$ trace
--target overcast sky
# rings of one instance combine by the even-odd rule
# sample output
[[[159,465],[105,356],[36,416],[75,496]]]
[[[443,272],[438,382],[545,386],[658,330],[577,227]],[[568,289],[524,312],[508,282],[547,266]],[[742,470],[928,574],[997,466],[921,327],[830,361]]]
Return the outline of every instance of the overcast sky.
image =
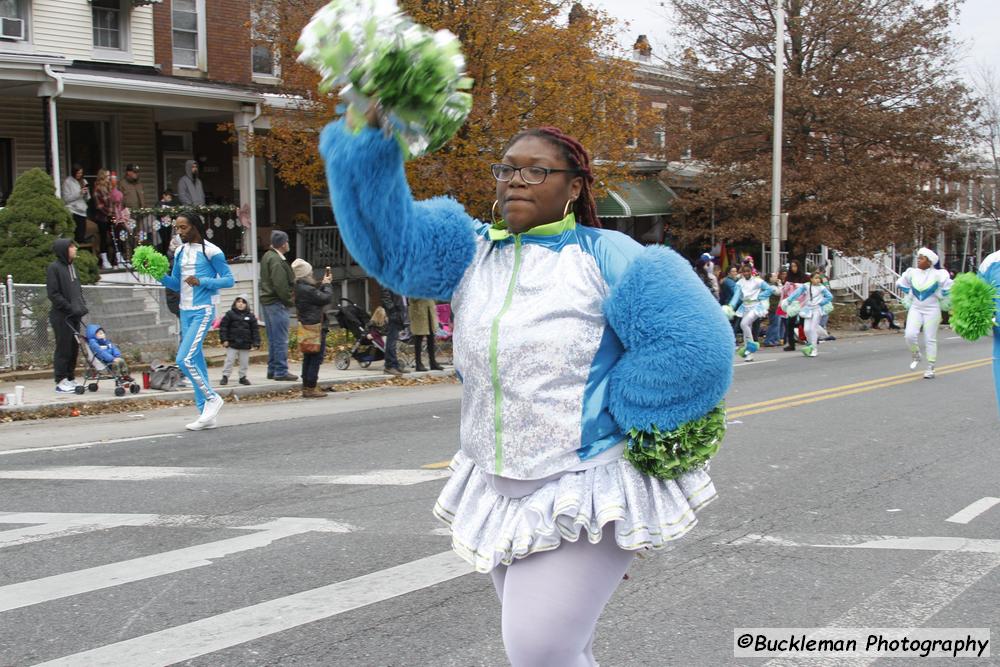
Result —
[[[970,68],[981,62],[989,63],[1000,72],[1000,0],[966,0],[960,22],[955,31],[956,36],[967,44],[967,53],[963,66]],[[631,25],[624,28],[621,40],[623,46],[630,47],[639,34],[647,34],[656,55],[666,55],[671,27],[667,11],[660,0],[583,0],[584,4],[596,5],[622,21],[628,21]]]

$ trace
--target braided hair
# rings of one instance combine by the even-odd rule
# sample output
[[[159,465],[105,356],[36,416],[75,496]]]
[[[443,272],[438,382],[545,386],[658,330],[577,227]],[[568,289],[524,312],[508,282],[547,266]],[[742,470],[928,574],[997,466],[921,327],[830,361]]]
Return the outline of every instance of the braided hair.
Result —
[[[537,137],[545,140],[559,148],[565,161],[582,177],[583,182],[580,194],[573,204],[573,211],[578,222],[583,225],[598,228],[602,227],[597,214],[596,205],[592,189],[594,178],[591,168],[590,155],[578,140],[553,126],[545,126],[523,131],[514,136],[508,144],[508,148],[524,137]]]
[[[179,214],[178,217],[184,217],[198,232],[201,240],[202,250],[207,256],[205,245],[205,238],[206,226],[204,220],[197,213],[185,211]]]

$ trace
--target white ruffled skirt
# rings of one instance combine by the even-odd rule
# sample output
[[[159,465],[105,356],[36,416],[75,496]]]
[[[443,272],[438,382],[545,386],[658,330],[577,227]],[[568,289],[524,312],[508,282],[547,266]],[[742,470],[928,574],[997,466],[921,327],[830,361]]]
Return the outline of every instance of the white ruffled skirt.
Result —
[[[451,462],[452,474],[434,506],[434,515],[451,527],[453,549],[479,572],[487,573],[499,564],[510,565],[514,560],[537,552],[555,549],[563,539],[575,542],[584,530],[591,544],[600,542],[604,525],[613,522],[617,545],[626,550],[656,549],[683,535],[697,523],[695,512],[717,497],[715,488],[707,472],[699,469],[675,480],[663,481],[641,474],[625,458],[580,472],[570,472],[547,483],[532,493],[517,499],[497,494],[481,470],[460,450]]]

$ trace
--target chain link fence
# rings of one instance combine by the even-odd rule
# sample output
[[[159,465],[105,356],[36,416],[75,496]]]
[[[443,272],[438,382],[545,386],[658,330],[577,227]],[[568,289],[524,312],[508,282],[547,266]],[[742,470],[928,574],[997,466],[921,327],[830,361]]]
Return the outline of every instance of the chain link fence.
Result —
[[[87,285],[82,290],[90,313],[84,319],[85,324],[100,325],[129,362],[144,361],[155,359],[172,359],[176,350],[179,325],[177,318],[167,309],[165,289],[138,285],[126,286]],[[16,345],[16,353],[8,365],[21,369],[51,368],[54,349],[54,336],[49,319],[51,307],[44,285],[10,283],[8,289],[5,318],[10,320],[10,329]],[[56,326],[69,326],[69,324],[56,322]]]

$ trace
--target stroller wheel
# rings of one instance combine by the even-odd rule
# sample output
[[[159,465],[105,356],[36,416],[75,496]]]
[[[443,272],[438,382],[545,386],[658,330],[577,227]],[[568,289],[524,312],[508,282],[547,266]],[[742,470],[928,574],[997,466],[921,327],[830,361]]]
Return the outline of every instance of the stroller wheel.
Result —
[[[339,370],[347,370],[350,365],[350,360],[351,358],[349,353],[345,351],[341,351],[336,354],[334,358],[334,363],[335,367]]]
[[[98,383],[96,382],[91,382],[87,387],[88,391],[94,392],[98,391],[99,387]]]
[[[75,394],[82,395],[86,392],[86,387],[82,385],[78,385],[74,387],[74,389]]]
[[[367,359],[362,360],[358,362],[360,367],[363,368],[369,368],[372,362],[371,359],[365,358]]]
[[[140,392],[140,388],[139,384],[131,383],[129,387],[129,389],[130,393],[134,394],[138,394]]]
[[[114,392],[115,396],[120,397],[125,395],[126,391],[124,387],[120,386],[116,386]]]

